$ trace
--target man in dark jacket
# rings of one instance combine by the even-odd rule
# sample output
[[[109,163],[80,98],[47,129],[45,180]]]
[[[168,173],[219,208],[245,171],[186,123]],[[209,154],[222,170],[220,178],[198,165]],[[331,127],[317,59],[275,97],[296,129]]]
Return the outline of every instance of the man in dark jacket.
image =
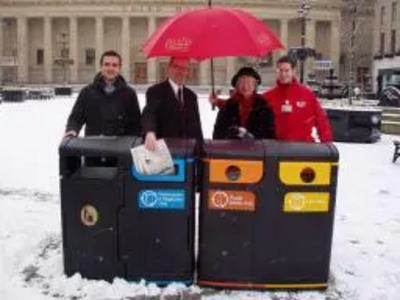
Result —
[[[100,135],[109,136],[122,136],[127,135],[138,136],[141,134],[140,123],[140,110],[137,97],[135,90],[128,86],[125,80],[120,74],[122,60],[119,54],[114,51],[106,51],[101,57],[100,61],[101,69],[100,73],[96,75],[93,82],[82,89],[75,103],[67,123],[65,136],[77,136],[83,125],[86,125],[85,132],[86,136]]]
[[[168,68],[168,79],[158,84],[151,86],[146,93],[146,98],[147,102],[142,114],[142,125],[145,138],[145,147],[151,151],[155,150],[157,138],[193,138],[202,141],[203,136],[197,98],[196,94],[191,90],[183,85],[188,72],[188,59],[171,58]]]
[[[235,90],[231,98],[227,100],[225,104],[220,108],[214,128],[213,139],[243,139],[247,138],[266,139],[272,139],[275,137],[274,130],[274,120],[273,111],[260,95],[256,94],[257,86],[262,82],[259,75],[252,67],[242,67],[233,78],[231,83]]]

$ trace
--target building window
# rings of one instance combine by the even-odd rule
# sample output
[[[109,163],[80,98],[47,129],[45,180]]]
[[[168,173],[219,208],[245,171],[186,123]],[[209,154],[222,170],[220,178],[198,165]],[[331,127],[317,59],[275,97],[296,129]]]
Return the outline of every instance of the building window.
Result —
[[[385,34],[386,33],[382,32],[380,34],[380,54],[382,55],[386,54],[384,53],[385,51]]]
[[[65,48],[61,49],[61,58],[69,58],[69,50],[68,48]]]
[[[187,81],[189,85],[198,85],[199,83],[199,65],[196,63],[190,63],[187,77]]]
[[[396,51],[396,31],[397,30],[393,29],[391,31],[391,52],[393,55]]]
[[[44,50],[42,49],[37,49],[36,56],[36,64],[39,65],[43,65],[44,63]]]
[[[365,87],[367,84],[367,78],[369,74],[370,71],[368,67],[358,67],[357,70],[357,82],[360,83]]]
[[[91,65],[92,67],[95,63],[95,49],[91,48],[90,49],[86,49],[85,55],[85,59],[86,65]]]
[[[381,8],[380,23],[380,28],[382,32],[382,30],[384,25],[385,13],[385,8],[383,5]]]
[[[158,65],[158,80],[165,80],[168,76],[168,67],[169,63],[167,62],[160,62]]]
[[[146,62],[136,62],[134,65],[134,83],[140,84],[144,84],[147,83],[148,79],[147,64]]]

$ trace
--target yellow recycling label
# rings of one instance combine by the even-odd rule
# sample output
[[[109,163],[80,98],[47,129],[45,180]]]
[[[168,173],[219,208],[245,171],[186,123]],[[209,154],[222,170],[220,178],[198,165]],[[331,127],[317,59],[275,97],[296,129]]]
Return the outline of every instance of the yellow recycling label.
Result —
[[[324,212],[324,213],[329,211],[330,195],[329,193],[324,193],[318,192],[314,193],[310,192],[290,192],[285,195],[284,202],[284,209],[283,207],[284,212],[296,213],[297,212],[301,213],[304,212]]]

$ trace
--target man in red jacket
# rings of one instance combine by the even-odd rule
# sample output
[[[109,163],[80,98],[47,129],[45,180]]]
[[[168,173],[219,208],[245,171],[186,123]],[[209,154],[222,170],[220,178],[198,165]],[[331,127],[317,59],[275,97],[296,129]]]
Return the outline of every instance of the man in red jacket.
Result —
[[[277,63],[277,86],[265,92],[263,96],[268,102],[273,110],[275,118],[275,135],[277,140],[304,142],[316,142],[315,134],[313,134],[313,128],[316,128],[319,141],[325,143],[332,142],[332,137],[330,125],[325,112],[321,106],[318,100],[309,88],[300,84],[295,77],[296,62],[288,56],[282,56]]]

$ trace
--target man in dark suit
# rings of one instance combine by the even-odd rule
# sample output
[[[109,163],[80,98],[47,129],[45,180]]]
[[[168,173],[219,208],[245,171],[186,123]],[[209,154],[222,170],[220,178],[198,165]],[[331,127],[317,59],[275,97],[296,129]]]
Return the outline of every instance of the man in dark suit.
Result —
[[[185,79],[188,73],[188,59],[171,58],[168,67],[168,79],[149,88],[146,93],[146,98],[147,102],[142,115],[142,123],[143,133],[145,137],[145,147],[151,151],[155,150],[157,138],[193,138],[202,141],[203,139],[200,117],[196,93],[184,86]]]

